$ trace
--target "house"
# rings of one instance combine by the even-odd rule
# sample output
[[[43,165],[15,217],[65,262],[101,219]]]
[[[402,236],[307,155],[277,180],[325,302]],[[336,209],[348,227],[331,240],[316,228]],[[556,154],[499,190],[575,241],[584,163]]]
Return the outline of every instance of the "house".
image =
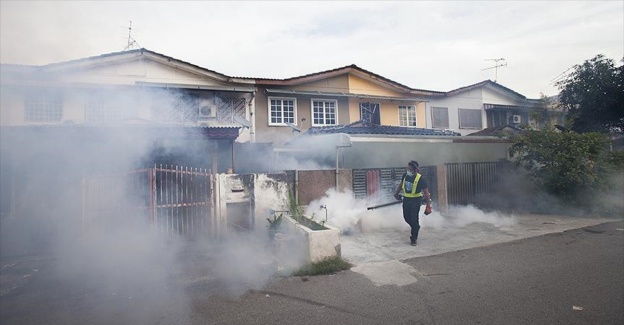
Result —
[[[530,112],[540,104],[537,100],[528,99],[524,96],[510,89],[490,80],[486,80],[481,82],[446,92],[443,96],[432,96],[427,98],[427,127],[437,129],[447,129],[466,135],[488,128],[509,125],[529,124],[531,120]]]
[[[376,125],[425,128],[427,124],[425,120],[427,97],[444,94],[432,91],[414,89],[361,68],[355,65],[350,65],[334,69],[286,79],[271,79],[255,78],[258,91],[256,95],[254,117],[256,128],[256,141],[261,142],[270,142],[283,143],[292,138],[292,132],[302,132],[315,127],[328,127],[350,124],[359,121]]]
[[[193,133],[197,139],[206,141],[205,146],[212,148],[213,156],[196,159],[198,164],[221,172],[233,167],[232,150],[234,140],[249,138],[249,107],[252,103],[255,90],[252,80],[235,78],[145,49],[136,49],[41,66],[2,65],[1,84],[0,125],[5,132],[22,132],[33,129],[52,130],[56,133],[72,130],[100,131],[107,133],[121,129],[125,132],[150,131],[154,134],[162,136],[173,130],[186,130],[188,134]],[[155,154],[176,139],[158,139]],[[171,161],[158,160],[154,163],[175,163]]]
[[[16,216],[40,225],[42,230],[62,227],[63,222],[74,224],[79,219],[85,179],[114,174],[120,175],[146,167],[179,165],[222,173],[234,167],[234,141],[249,136],[249,107],[252,103],[255,90],[252,80],[235,78],[145,49],[136,49],[40,66],[0,65],[0,163],[2,167],[0,214],[2,218]],[[110,191],[123,193],[122,189],[111,187]],[[53,223],[49,228],[43,225],[48,222]]]
[[[137,49],[40,66],[0,65],[0,218],[3,242],[11,242],[12,227],[33,226],[32,238],[51,241],[55,229],[75,228],[85,223],[85,198],[107,193],[117,201],[147,202],[150,209],[168,212],[184,205],[166,203],[169,193],[182,193],[180,180],[161,179],[170,165],[202,168],[207,198],[201,202],[191,202],[195,207],[213,201],[211,173],[254,173],[289,167],[281,159],[296,151],[311,153],[315,158],[309,168],[335,167],[333,184],[345,179],[355,180],[367,175],[382,175],[370,184],[392,185],[385,169],[402,166],[406,161],[416,158],[427,168],[443,194],[446,174],[443,164],[481,162],[494,163],[506,154],[507,142],[479,137],[466,138],[459,136],[516,116],[524,124],[530,101],[523,96],[489,81],[447,92],[414,89],[353,65],[286,79],[233,77],[145,49]],[[145,192],[122,187],[133,181],[150,185]],[[145,166],[159,165],[160,178],[147,173]],[[125,217],[116,210],[97,213]],[[93,192],[86,184],[105,184]],[[152,215],[156,218],[171,219],[174,214]],[[13,233],[14,237],[28,242],[30,237]],[[176,169],[171,175],[193,175]],[[379,187],[374,185],[361,193],[371,193]],[[117,181],[112,183],[106,178],[112,174]],[[152,195],[157,185],[160,196]],[[353,176],[343,170],[354,169]],[[114,204],[102,204],[104,210]]]

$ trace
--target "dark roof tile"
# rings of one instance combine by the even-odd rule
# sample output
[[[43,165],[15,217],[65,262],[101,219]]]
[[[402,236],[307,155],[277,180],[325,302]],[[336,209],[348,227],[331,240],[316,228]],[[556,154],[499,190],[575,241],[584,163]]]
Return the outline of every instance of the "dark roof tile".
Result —
[[[312,127],[305,133],[310,135],[343,133],[347,134],[372,135],[395,135],[418,136],[460,136],[461,134],[453,131],[421,128],[405,127],[382,125],[375,125],[357,122],[347,125],[342,125],[318,127]]]

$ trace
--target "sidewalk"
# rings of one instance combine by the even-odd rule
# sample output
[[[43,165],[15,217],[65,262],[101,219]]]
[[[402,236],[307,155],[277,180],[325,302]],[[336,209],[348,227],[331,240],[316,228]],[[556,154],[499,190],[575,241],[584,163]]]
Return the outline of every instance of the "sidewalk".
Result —
[[[380,215],[365,216],[361,222],[361,230],[341,237],[342,257],[354,264],[352,271],[360,273],[379,285],[403,285],[411,283],[415,278],[409,275],[413,270],[399,261],[407,259],[441,254],[449,252],[485,246],[591,226],[613,221],[618,219],[596,218],[583,218],[549,215],[502,215],[494,213],[487,214],[477,210],[468,208],[461,210],[458,217],[444,216],[437,212],[427,216],[421,216],[421,227],[417,247],[409,246],[409,227],[402,219],[399,208],[384,211],[383,220],[379,220]],[[389,273],[396,276],[389,277]]]

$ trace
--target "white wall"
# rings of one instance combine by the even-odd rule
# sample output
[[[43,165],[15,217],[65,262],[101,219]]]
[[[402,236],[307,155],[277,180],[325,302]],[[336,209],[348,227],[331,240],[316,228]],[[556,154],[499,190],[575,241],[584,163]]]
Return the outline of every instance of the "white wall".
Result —
[[[427,102],[427,108],[426,112],[427,118],[426,128],[433,128],[432,123],[432,107],[444,107],[448,108],[449,118],[449,130],[455,131],[463,135],[467,135],[479,131],[479,129],[459,129],[459,108],[473,109],[477,109],[481,110],[482,126],[483,129],[487,127],[487,117],[486,112],[483,107],[483,104],[514,105],[525,106],[525,100],[513,94],[488,86],[484,86],[464,92],[451,97],[434,98]]]

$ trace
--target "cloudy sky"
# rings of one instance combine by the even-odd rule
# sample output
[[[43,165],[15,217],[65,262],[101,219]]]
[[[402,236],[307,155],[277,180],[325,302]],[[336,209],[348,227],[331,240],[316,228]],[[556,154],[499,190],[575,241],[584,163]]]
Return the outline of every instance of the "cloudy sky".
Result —
[[[4,64],[42,65],[121,51],[128,46],[128,27],[132,20],[132,37],[139,46],[231,76],[274,78],[287,78],[336,68],[352,64],[413,88],[442,91],[447,91],[489,79],[494,80],[530,98],[538,98],[540,94],[555,95],[558,90],[554,83],[571,67],[602,53],[620,64],[624,54],[624,1],[330,1],[98,1],[14,1],[0,0],[0,61]],[[496,64],[505,66],[494,69]]]

